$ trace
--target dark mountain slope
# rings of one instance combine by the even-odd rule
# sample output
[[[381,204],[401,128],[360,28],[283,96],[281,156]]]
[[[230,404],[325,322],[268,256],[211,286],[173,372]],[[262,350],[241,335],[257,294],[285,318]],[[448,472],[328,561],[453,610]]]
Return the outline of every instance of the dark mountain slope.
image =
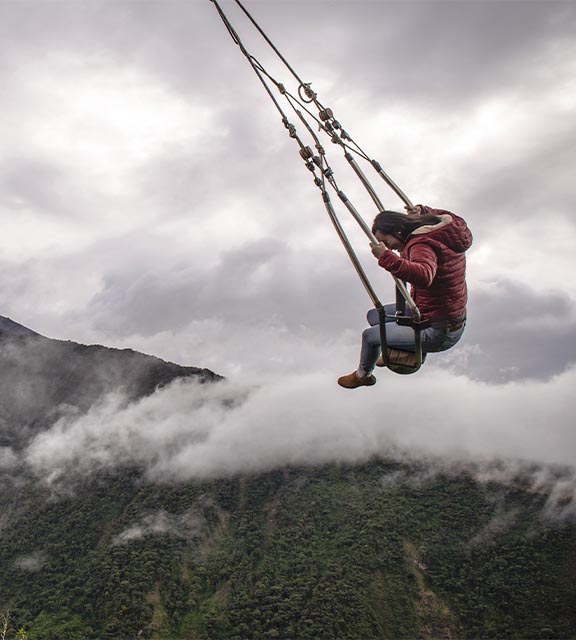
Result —
[[[128,349],[116,349],[95,345],[88,346],[68,341],[49,339],[7,318],[0,316],[0,445],[20,446],[32,435],[43,429],[57,417],[59,406],[70,405],[84,412],[106,393],[121,389],[131,400],[151,394],[158,387],[167,384],[176,378],[193,376],[202,382],[213,382],[223,378],[207,369],[182,366]]]

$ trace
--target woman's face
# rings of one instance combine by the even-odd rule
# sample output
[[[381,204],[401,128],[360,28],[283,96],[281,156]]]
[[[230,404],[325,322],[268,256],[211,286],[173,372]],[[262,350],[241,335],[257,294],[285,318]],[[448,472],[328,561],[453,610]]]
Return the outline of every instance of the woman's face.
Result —
[[[389,249],[396,250],[401,250],[404,246],[402,242],[392,235],[387,233],[382,233],[381,231],[377,230],[374,235],[379,242],[383,242]]]

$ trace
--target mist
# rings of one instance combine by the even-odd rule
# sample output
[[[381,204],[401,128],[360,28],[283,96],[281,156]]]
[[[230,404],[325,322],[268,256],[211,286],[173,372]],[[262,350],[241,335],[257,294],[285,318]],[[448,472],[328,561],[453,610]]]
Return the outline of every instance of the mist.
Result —
[[[574,369],[545,382],[527,384],[518,382],[497,386],[479,383],[432,366],[419,377],[380,373],[378,387],[345,392],[334,384],[332,372],[320,370],[301,375],[283,376],[264,382],[255,379],[241,384],[232,380],[203,385],[191,380],[179,380],[136,402],[128,403],[121,393],[109,394],[84,415],[65,414],[49,429],[37,435],[21,454],[21,464],[50,486],[64,485],[104,470],[137,464],[151,482],[172,483],[256,473],[291,465],[352,464],[365,462],[375,457],[391,457],[401,461],[428,460],[435,470],[461,469],[466,464],[481,481],[511,481],[523,469],[530,469],[529,485],[550,493],[558,484],[556,502],[575,494],[576,476],[570,470],[559,477],[545,468],[561,465],[573,470],[576,435],[568,417],[576,409],[573,390],[576,378]]]

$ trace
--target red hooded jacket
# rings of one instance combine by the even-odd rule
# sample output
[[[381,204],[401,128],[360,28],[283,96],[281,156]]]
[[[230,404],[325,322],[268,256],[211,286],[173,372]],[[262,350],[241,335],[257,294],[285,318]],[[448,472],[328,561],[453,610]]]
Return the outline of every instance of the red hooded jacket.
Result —
[[[379,265],[397,277],[411,283],[411,294],[423,318],[434,322],[459,320],[466,317],[467,290],[465,278],[466,270],[465,251],[472,245],[472,235],[463,219],[448,211],[422,207],[423,213],[439,216],[441,220],[439,224],[423,226],[417,229],[409,236],[400,255],[388,249],[378,260]]]

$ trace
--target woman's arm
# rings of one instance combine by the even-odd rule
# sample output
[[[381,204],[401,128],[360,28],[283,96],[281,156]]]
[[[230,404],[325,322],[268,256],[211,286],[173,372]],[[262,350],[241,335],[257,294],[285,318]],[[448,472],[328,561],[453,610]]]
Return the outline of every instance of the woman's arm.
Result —
[[[402,257],[389,250],[384,251],[378,259],[378,264],[395,276],[412,284],[423,287],[429,287],[432,283],[437,271],[437,256],[433,248],[426,244],[420,242],[413,245],[409,248],[407,257]]]

